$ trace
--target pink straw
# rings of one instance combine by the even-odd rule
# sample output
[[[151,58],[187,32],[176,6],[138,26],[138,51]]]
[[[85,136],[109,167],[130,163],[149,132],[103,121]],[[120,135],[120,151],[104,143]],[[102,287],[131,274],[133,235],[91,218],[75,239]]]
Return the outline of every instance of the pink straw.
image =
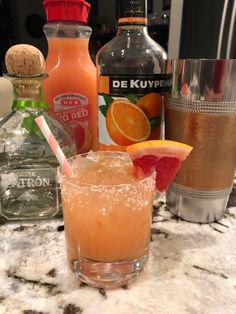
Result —
[[[43,116],[40,116],[35,119],[35,120],[38,126],[42,132],[48,143],[51,149],[55,155],[59,162],[62,168],[62,172],[67,176],[71,176],[73,175],[73,171],[66,157],[63,152],[54,136],[48,126]]]

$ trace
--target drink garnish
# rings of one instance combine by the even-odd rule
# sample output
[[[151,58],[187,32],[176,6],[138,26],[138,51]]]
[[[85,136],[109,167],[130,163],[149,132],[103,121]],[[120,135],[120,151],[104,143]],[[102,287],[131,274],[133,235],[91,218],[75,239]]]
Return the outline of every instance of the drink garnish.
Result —
[[[177,172],[180,168],[182,163],[188,156],[192,150],[192,146],[178,142],[166,140],[150,140],[131,145],[127,147],[127,151],[132,161],[135,168],[137,168],[136,174],[138,174],[141,168],[144,175],[149,175],[152,171],[156,170],[156,189],[161,192],[166,191],[174,178]]]

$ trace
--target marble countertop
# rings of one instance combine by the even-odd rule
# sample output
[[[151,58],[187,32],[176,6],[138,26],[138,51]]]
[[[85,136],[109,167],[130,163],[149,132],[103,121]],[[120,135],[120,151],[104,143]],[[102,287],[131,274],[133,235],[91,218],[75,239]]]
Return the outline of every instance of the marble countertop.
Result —
[[[89,314],[152,314],[173,314],[177,313],[198,314],[236,314],[236,184],[229,201],[227,210],[223,218],[217,223],[203,224],[196,224],[183,221],[172,216],[162,201],[155,201],[149,262],[144,273],[133,284],[118,289],[110,290],[98,289],[86,286],[73,277],[67,269],[64,238],[63,224],[61,220],[34,224],[12,224],[0,226],[0,314],[47,314],[74,314],[78,313]]]

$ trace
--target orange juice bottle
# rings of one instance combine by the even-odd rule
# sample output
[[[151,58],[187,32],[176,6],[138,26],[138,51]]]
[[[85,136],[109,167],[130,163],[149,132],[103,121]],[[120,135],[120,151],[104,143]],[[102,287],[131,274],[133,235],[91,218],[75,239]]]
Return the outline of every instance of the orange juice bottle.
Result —
[[[50,75],[43,85],[43,90],[45,101],[49,104],[51,113],[58,118],[71,127],[76,141],[78,153],[86,152],[90,149],[97,150],[97,114],[96,69],[90,57],[88,48],[89,40],[91,33],[91,28],[87,25],[87,21],[90,8],[90,4],[83,0],[43,0],[48,22],[44,25],[44,31],[46,35],[48,43],[48,55],[46,59],[46,72]]]

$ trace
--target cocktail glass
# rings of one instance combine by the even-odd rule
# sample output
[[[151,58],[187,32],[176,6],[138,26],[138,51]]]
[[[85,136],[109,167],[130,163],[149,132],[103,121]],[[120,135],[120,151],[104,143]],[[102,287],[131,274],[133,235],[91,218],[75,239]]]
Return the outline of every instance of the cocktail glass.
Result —
[[[66,244],[68,263],[71,270],[80,280],[95,287],[110,288],[125,285],[137,277],[144,268],[148,258],[153,199],[155,188],[155,172],[147,177],[138,178],[134,176],[133,166],[128,154],[121,152],[89,152],[89,153],[76,156],[69,160],[75,175],[71,177],[64,176],[59,168],[58,174],[59,182],[61,187]]]

